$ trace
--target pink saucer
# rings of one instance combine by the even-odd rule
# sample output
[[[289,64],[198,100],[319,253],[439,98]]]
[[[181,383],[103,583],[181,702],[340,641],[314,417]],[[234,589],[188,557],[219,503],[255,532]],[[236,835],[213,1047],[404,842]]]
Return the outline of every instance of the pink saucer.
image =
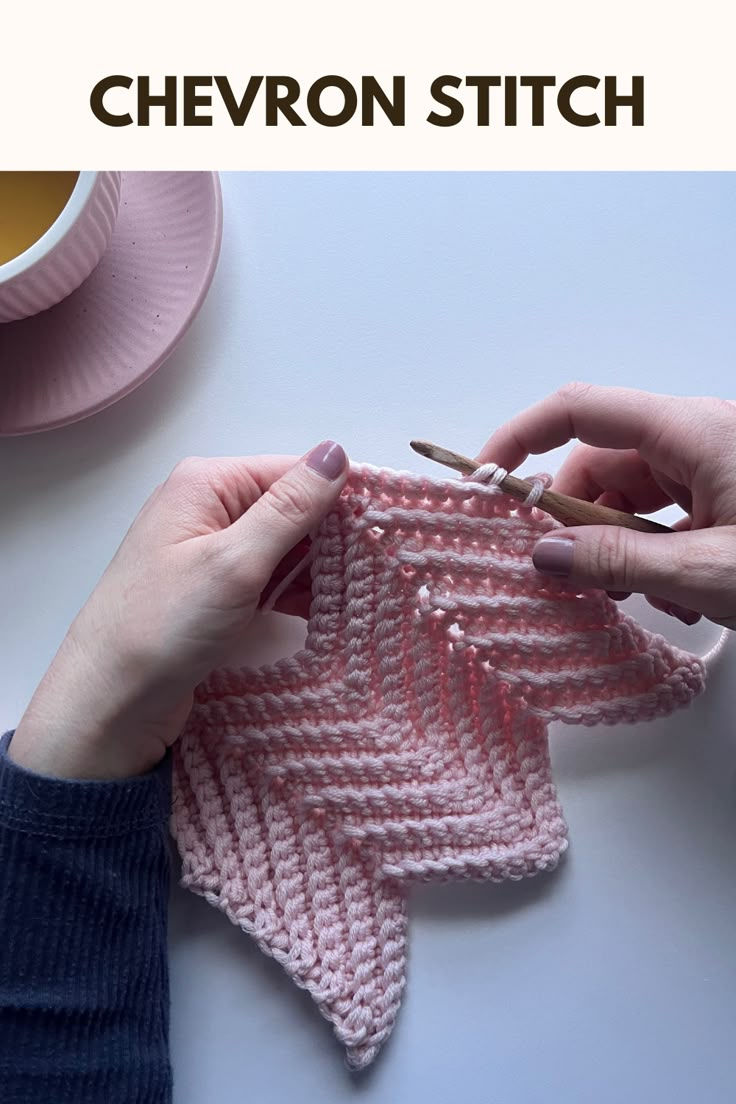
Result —
[[[200,172],[123,172],[120,209],[112,240],[99,265],[77,291],[52,309],[22,321],[0,324],[0,432],[1,436],[23,434],[59,427],[98,412],[132,391],[155,371],[173,351],[202,304],[213,277],[219,253],[222,230],[221,192],[217,173]]]

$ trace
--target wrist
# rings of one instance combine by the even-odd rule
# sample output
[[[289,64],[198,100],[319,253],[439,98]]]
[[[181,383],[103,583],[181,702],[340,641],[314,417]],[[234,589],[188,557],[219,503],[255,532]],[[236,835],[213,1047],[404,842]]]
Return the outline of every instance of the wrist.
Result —
[[[191,695],[167,683],[145,682],[135,675],[133,660],[106,666],[102,649],[95,664],[71,631],[38,687],[16,729],[8,753],[15,763],[34,772],[67,779],[117,779],[146,773],[158,764],[181,730],[191,706]]]
[[[16,728],[8,754],[16,764],[38,774],[59,778],[81,780],[112,780],[132,777],[146,773],[158,764],[167,747],[141,737],[140,731],[133,718],[128,722],[122,717],[116,717],[107,730],[97,719],[93,720],[81,708],[76,721],[73,715],[46,709],[44,702],[32,702]]]

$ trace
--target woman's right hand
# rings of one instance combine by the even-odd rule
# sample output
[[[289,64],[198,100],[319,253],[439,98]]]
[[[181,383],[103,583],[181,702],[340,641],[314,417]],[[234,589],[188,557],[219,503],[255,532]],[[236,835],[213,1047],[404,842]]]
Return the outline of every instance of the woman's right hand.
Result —
[[[552,486],[555,491],[631,512],[648,513],[674,503],[686,513],[673,534],[645,534],[614,526],[587,526],[558,530],[536,543],[532,559],[539,572],[567,578],[576,585],[601,587],[621,598],[640,591],[654,606],[692,625],[702,615],[729,628],[736,628],[736,403],[715,398],[686,398],[576,383],[566,386],[516,416],[492,435],[479,454],[480,462],[494,462],[512,471],[531,454],[541,454],[576,437],[580,442],[562,466]]]

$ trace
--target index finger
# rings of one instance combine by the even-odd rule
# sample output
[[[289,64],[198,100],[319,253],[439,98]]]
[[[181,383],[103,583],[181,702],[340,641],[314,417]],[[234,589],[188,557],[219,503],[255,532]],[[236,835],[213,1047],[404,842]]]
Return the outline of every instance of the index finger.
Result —
[[[512,471],[530,455],[544,453],[575,438],[585,443],[603,448],[636,449],[646,460],[655,461],[662,448],[663,435],[674,420],[675,404],[683,401],[669,395],[658,395],[631,389],[574,383],[567,385],[525,410],[494,432],[481,450],[478,457],[481,462],[492,461]],[[684,452],[685,442],[680,440],[677,445]]]

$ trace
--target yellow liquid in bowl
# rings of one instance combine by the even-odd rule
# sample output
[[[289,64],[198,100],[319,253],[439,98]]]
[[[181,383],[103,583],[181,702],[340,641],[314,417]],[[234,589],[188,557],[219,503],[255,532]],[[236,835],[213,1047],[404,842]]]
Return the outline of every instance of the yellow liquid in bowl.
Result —
[[[68,202],[79,176],[77,172],[11,172],[0,172],[0,264],[4,264],[23,253],[46,232],[57,219]]]

